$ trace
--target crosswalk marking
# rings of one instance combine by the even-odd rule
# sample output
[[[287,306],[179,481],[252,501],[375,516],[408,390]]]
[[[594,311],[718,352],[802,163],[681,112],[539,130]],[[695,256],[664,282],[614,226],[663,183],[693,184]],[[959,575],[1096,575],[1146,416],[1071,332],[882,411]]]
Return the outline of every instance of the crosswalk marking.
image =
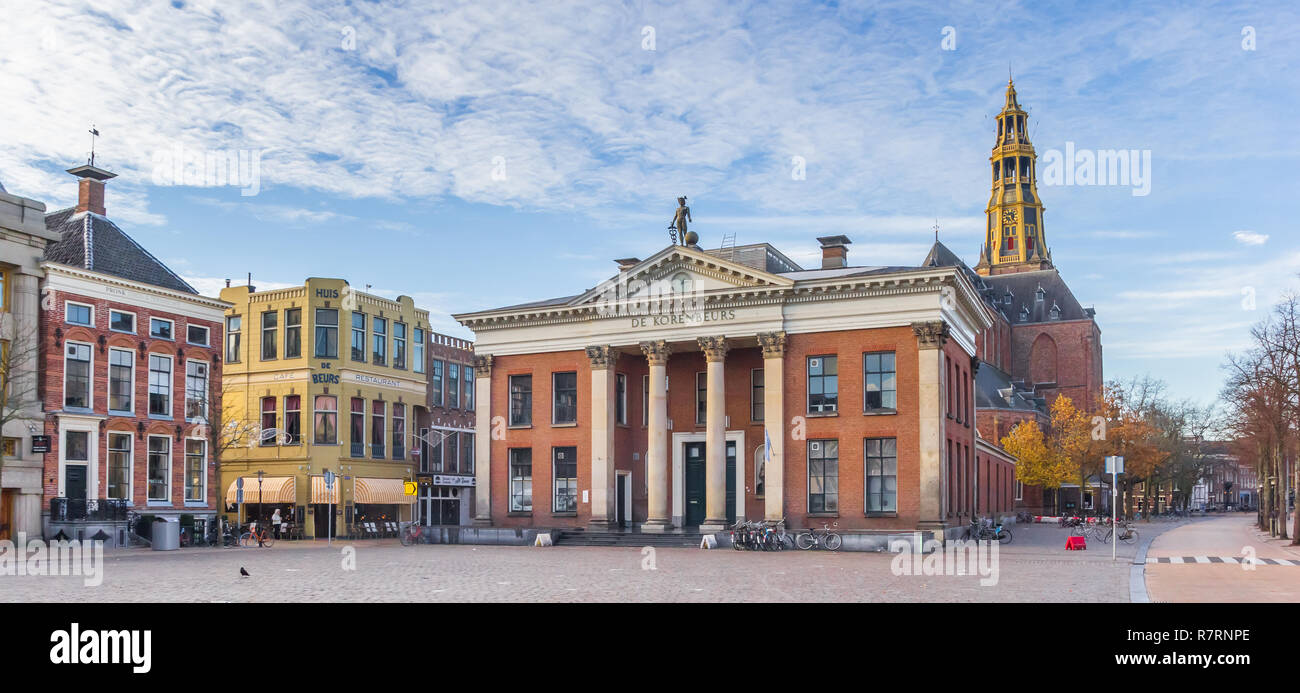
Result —
[[[1212,563],[1241,564],[1246,563],[1248,559],[1238,557],[1200,556],[1176,557],[1147,557],[1146,562],[1150,564],[1208,564]],[[1255,558],[1254,562],[1258,565],[1300,566],[1300,559]]]

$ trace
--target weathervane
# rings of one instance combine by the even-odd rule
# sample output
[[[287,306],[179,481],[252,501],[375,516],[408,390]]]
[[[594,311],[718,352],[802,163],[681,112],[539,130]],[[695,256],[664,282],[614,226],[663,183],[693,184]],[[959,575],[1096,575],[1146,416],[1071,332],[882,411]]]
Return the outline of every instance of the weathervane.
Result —
[[[934,226],[932,227],[934,231],[935,235],[935,241],[938,242],[939,240],[939,233],[940,229],[937,218],[936,218]]]
[[[94,167],[95,151],[95,138],[100,135],[100,134],[93,123],[88,132],[92,135],[90,155],[88,164]]]

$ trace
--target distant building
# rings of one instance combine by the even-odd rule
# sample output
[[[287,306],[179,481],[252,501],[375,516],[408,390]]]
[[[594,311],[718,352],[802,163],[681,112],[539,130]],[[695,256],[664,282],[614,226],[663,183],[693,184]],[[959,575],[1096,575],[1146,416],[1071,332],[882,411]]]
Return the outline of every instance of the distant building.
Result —
[[[40,325],[43,367],[42,390],[50,450],[44,457],[45,536],[78,539],[102,538],[111,546],[125,541],[127,511],[179,521],[191,531],[202,531],[216,514],[216,479],[211,418],[222,405],[220,349],[225,302],[203,296],[136,242],[105,215],[104,185],[114,174],[87,164],[68,170],[80,179],[78,205],[46,214],[45,226],[59,238],[48,246],[41,267],[45,275]]]
[[[456,526],[472,524],[475,486],[475,380],[473,362],[473,344],[467,340],[430,332],[428,342],[427,371],[429,382],[426,408],[420,411],[418,438],[419,451],[417,520],[427,526]]]

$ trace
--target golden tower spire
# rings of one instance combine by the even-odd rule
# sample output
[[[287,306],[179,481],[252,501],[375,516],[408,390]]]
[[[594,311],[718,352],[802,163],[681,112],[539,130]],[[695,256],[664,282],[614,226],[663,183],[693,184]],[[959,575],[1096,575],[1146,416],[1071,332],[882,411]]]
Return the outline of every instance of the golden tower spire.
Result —
[[[997,118],[997,138],[990,157],[992,182],[990,199],[986,209],[986,243],[975,271],[984,276],[1052,268],[1047,252],[1043,227],[1043,208],[1036,186],[1036,156],[1027,131],[1027,113],[1019,105],[1013,81],[1009,72],[1005,103]]]

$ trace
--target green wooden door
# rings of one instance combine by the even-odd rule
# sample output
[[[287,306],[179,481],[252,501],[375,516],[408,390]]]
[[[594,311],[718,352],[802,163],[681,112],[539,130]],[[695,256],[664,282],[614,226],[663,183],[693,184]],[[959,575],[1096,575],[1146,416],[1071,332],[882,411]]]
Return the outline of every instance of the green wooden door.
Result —
[[[685,467],[684,472],[685,494],[685,514],[684,525],[689,526],[698,526],[705,520],[706,500],[705,496],[706,486],[705,443],[685,443]]]

